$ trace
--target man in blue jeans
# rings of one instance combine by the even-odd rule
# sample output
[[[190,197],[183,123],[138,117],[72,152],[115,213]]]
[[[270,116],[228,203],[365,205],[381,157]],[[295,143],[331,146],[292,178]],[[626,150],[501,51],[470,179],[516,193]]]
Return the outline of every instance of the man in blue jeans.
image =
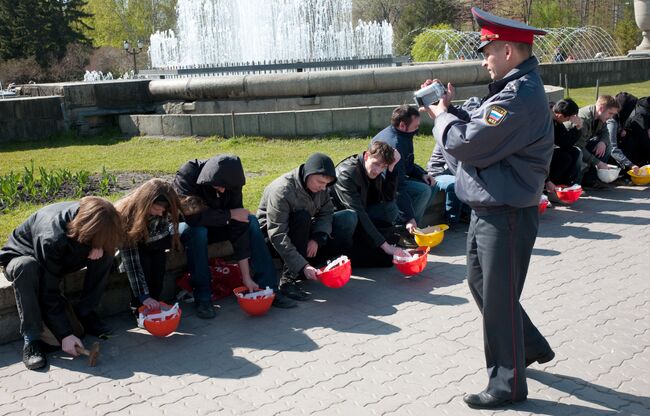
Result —
[[[378,142],[384,142],[398,151],[401,157],[395,168],[398,176],[397,185],[397,195],[396,202],[400,212],[401,222],[405,224],[406,229],[410,232],[421,224],[425,212],[430,202],[432,195],[432,187],[435,183],[434,179],[421,167],[415,163],[413,137],[417,134],[420,123],[420,114],[417,108],[405,104],[394,109],[391,118],[391,124],[380,132],[373,138],[371,143]]]
[[[455,224],[460,221],[462,204],[457,197],[455,191],[455,186],[456,178],[448,167],[440,146],[438,142],[436,142],[431,156],[427,164],[427,171],[429,175],[433,177],[435,181],[432,190],[430,204],[439,191],[445,191],[445,218],[448,224]]]
[[[276,179],[265,188],[257,214],[263,231],[267,234],[271,245],[280,256],[284,266],[280,284],[281,292],[292,299],[303,301],[310,299],[310,295],[300,287],[298,282],[305,279],[316,280],[318,272],[315,266],[320,262],[328,258],[346,252],[352,245],[352,237],[357,224],[357,214],[351,210],[344,210],[334,213],[334,207],[327,188],[336,182],[336,172],[332,160],[324,154],[314,153],[300,166]]]
[[[245,176],[241,162],[238,156],[225,154],[202,161],[196,160],[188,161],[177,172],[173,185],[180,197],[199,197],[206,206],[190,215],[185,215],[185,221],[179,228],[181,239],[185,247],[198,317],[205,319],[210,319],[216,316],[211,300],[210,282],[211,278],[208,261],[208,244],[220,241],[230,241],[234,251],[234,257],[240,268],[244,285],[250,290],[268,286],[277,292],[273,305],[282,308],[288,308],[296,306],[295,302],[284,297],[278,292],[278,279],[273,263],[256,218],[247,209],[243,208],[242,188],[245,183]],[[255,274],[251,274],[249,259]]]

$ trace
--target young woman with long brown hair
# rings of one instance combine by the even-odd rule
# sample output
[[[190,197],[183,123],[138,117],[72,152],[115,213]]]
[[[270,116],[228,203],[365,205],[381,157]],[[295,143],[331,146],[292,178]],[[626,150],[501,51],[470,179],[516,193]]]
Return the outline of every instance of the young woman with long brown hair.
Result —
[[[179,198],[170,184],[160,179],[151,179],[144,183],[127,196],[117,201],[115,205],[121,217],[125,231],[125,239],[120,251],[121,260],[120,271],[127,273],[132,292],[131,306],[136,309],[142,305],[154,309],[158,309],[166,265],[166,250],[180,247],[178,230],[180,207]]]
[[[67,302],[60,289],[64,275],[87,267],[80,300],[73,308],[86,334],[100,336],[110,333],[110,329],[94,312],[104,291],[113,262],[116,247],[122,244],[122,227],[120,218],[113,205],[102,197],[83,197],[79,202],[64,202],[52,204],[41,208],[14,230],[5,246],[0,249],[0,266],[4,267],[6,277],[13,284],[20,321],[20,331],[24,338],[23,361],[28,369],[42,368],[47,365],[45,345],[41,340],[44,322],[59,342],[63,351],[77,357],[76,347],[84,347],[79,337],[73,333],[73,326],[66,312]]]

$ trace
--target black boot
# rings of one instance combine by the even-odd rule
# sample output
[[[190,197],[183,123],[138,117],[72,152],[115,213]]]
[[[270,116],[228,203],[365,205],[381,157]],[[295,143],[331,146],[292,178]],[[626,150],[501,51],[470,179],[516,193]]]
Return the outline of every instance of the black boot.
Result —
[[[212,302],[208,301],[195,301],[196,313],[197,317],[204,319],[212,319],[216,317],[216,312],[212,304]]]
[[[35,340],[25,344],[23,350],[23,362],[28,370],[33,370],[45,367],[47,364],[47,360],[45,352],[44,343],[40,340]]]
[[[279,289],[282,294],[292,299],[299,301],[306,301],[312,298],[311,297],[310,294],[302,290],[298,284],[297,278],[289,271],[286,265],[282,267],[283,269],[279,284]]]
[[[272,306],[278,308],[282,309],[286,309],[293,308],[297,306],[297,303],[293,300],[287,296],[283,295],[282,292],[278,291],[279,292],[275,292],[275,297],[272,303]]]

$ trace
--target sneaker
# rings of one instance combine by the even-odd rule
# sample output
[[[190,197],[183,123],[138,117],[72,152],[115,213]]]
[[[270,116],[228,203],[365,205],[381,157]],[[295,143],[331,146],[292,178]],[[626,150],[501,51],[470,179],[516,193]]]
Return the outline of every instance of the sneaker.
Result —
[[[216,312],[210,301],[205,301],[203,302],[195,302],[196,314],[199,318],[204,319],[212,319],[216,317]]]
[[[306,301],[312,298],[311,297],[310,294],[306,292],[301,289],[296,281],[286,280],[281,280],[280,285],[280,292],[284,295],[292,299],[299,301]]]
[[[272,306],[278,308],[282,309],[286,309],[293,308],[297,306],[297,303],[293,300],[288,297],[283,295],[282,293],[278,291],[279,292],[275,292],[275,297],[272,303]]]
[[[84,316],[78,315],[79,321],[82,325],[86,334],[92,335],[102,339],[106,339],[112,335],[113,335],[113,331],[109,325],[103,320],[94,312],[94,311]]]
[[[45,367],[47,364],[47,360],[43,343],[41,340],[37,340],[25,344],[23,350],[23,362],[28,370],[33,370]]]

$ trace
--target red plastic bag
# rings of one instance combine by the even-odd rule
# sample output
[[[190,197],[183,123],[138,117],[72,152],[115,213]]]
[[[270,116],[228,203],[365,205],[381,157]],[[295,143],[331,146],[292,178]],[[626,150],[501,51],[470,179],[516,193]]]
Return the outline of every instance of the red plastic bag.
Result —
[[[234,263],[226,263],[223,259],[213,258],[210,262],[211,281],[212,299],[215,300],[234,295],[232,290],[243,285],[242,281],[241,272],[238,264]]]
[[[212,301],[233,295],[233,289],[243,285],[239,265],[235,263],[228,263],[222,259],[212,257],[209,261],[209,268],[211,276]],[[189,272],[186,272],[176,281],[177,285],[181,290],[177,296],[177,300],[183,300],[187,302],[193,301],[192,293],[193,289],[190,282],[191,276]]]

